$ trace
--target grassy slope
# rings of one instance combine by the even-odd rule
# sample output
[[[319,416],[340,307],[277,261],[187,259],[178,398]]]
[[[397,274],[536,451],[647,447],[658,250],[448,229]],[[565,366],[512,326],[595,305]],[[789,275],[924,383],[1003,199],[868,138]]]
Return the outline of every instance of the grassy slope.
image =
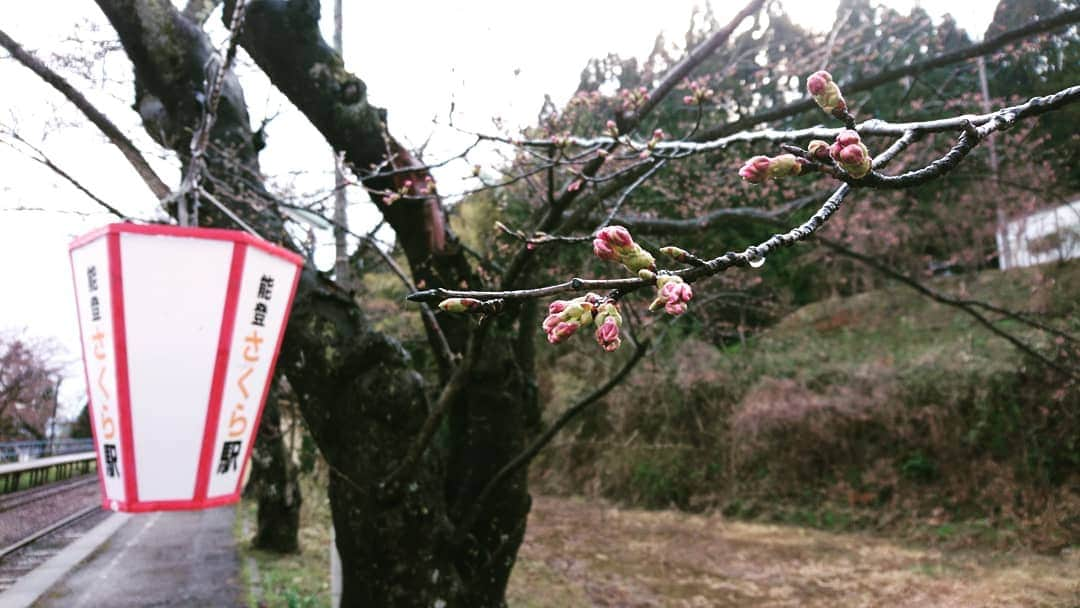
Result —
[[[1038,527],[1048,548],[1080,541],[1080,512],[1076,472],[1080,467],[1080,434],[1077,387],[1050,375],[1002,339],[992,335],[962,311],[933,302],[903,285],[879,291],[816,303],[799,310],[747,344],[722,351],[688,338],[661,355],[607,401],[609,406],[544,456],[535,472],[539,488],[558,493],[595,493],[627,503],[654,507],[723,508],[729,514],[837,529],[902,526],[931,537],[978,536],[994,540],[1018,526]],[[1038,314],[1039,319],[1080,333],[1080,262],[1029,269],[931,280],[937,290]],[[1006,320],[997,323],[1051,354],[1059,349],[1051,339]],[[1064,361],[1076,366],[1076,352]]]

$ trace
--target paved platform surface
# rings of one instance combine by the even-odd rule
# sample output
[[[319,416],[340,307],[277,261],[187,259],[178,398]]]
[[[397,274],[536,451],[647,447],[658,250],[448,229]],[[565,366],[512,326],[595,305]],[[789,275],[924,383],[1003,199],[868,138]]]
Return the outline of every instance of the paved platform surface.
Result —
[[[117,532],[85,561],[77,566],[60,582],[47,591],[34,606],[41,608],[97,608],[197,606],[232,608],[244,606],[239,559],[233,534],[236,507],[229,506],[203,511],[181,512],[164,512],[131,516]]]

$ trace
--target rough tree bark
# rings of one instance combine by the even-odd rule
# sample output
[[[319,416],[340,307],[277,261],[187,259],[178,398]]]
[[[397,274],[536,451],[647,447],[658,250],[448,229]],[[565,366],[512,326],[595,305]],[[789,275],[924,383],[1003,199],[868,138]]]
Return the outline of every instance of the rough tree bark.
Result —
[[[274,382],[266,400],[254,446],[250,465],[251,473],[248,484],[257,502],[257,523],[253,546],[259,549],[280,553],[299,553],[299,532],[302,497],[298,479],[299,473],[285,444],[281,423],[280,391]]]
[[[423,452],[423,461],[401,480],[399,491],[387,491],[381,483],[397,468],[430,412],[425,384],[399,343],[373,330],[351,296],[310,268],[304,269],[279,364],[300,398],[304,417],[331,469],[330,498],[343,570],[343,606],[501,606],[509,574],[524,532],[529,500],[523,470],[493,493],[476,525],[464,542],[454,543],[455,521],[494,473],[522,449],[536,406],[530,364],[517,359],[510,336],[517,315],[505,314],[484,346],[452,408],[444,436]],[[363,170],[384,161],[388,147],[394,155],[390,169],[417,165],[394,140],[385,140],[385,112],[367,103],[364,83],[344,70],[340,58],[326,45],[317,29],[319,2],[268,0],[249,3],[242,44],[274,82],[353,165]],[[202,115],[198,98],[213,48],[199,24],[178,12],[168,0],[96,0],[118,33],[136,73],[136,106],[151,134],[187,161],[190,132]],[[272,198],[264,190],[240,82],[230,77],[211,136],[206,185],[268,239],[289,244],[279,216],[266,211]],[[475,275],[448,228],[439,199],[434,196],[379,206],[408,257],[414,281],[427,286],[475,286]],[[440,315],[440,326],[454,352],[463,353],[473,321]],[[425,171],[376,175],[365,181],[370,188],[398,188],[408,176],[422,184]],[[230,228],[228,221],[206,205],[200,213],[204,222]]]

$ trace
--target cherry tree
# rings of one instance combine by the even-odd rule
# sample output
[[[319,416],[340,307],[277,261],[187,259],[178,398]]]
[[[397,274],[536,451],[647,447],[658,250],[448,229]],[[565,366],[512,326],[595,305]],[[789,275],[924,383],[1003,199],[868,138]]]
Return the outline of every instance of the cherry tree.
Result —
[[[345,279],[308,265],[303,272],[279,366],[330,469],[329,493],[343,571],[344,605],[501,606],[530,510],[527,465],[574,417],[604,397],[648,352],[654,336],[647,315],[680,316],[693,308],[701,288],[732,268],[759,268],[785,248],[814,239],[839,252],[847,247],[817,237],[822,226],[842,214],[845,201],[868,191],[903,190],[935,182],[954,170],[994,134],[1080,100],[1080,85],[980,113],[906,122],[859,116],[847,103],[853,94],[998,50],[1015,41],[1075,24],[1080,11],[1071,10],[1009,30],[985,41],[848,81],[837,81],[824,69],[805,70],[801,97],[764,108],[731,92],[725,118],[711,125],[703,108],[725,94],[694,77],[701,65],[722,50],[751,58],[770,42],[735,36],[744,26],[763,33],[776,15],[754,0],[680,57],[656,63],[652,77],[611,97],[589,94],[578,104],[592,119],[542,137],[474,133],[475,145],[510,145],[520,158],[494,180],[477,168],[478,193],[529,188],[531,200],[519,218],[498,225],[496,256],[477,255],[453,233],[433,170],[450,159],[428,164],[396,139],[386,111],[369,103],[365,81],[349,71],[318,29],[320,4],[313,0],[227,0],[221,14],[231,34],[222,53],[216,51],[203,25],[219,2],[194,0],[182,11],[166,0],[96,0],[133,65],[135,108],[154,140],[180,157],[184,177],[174,186],[156,174],[130,139],[61,76],[0,31],[0,44],[77,106],[121,151],[168,213],[181,220],[197,215],[200,224],[248,230],[266,239],[303,251],[289,226],[314,219],[360,240],[349,261],[376,254],[406,285],[430,349],[431,370],[420,367],[394,337],[378,329]],[[364,190],[393,234],[406,267],[340,221],[287,201],[270,187],[259,166],[260,136],[250,122],[242,84],[228,69],[241,49],[310,122],[353,172],[350,186]],[[829,182],[831,193],[793,199],[773,209],[745,208],[709,216],[673,219],[631,213],[632,199],[666,170],[708,155],[720,156],[726,174],[763,189],[809,177]],[[588,333],[596,344],[590,356],[618,357],[621,365],[544,429],[536,381],[537,341],[571,349],[576,335]],[[639,236],[646,232],[683,232],[741,214],[775,228],[773,236],[726,251],[696,251],[674,239],[654,248]],[[547,281],[553,251],[584,246],[606,265],[604,276]],[[671,133],[651,122],[657,107],[674,95],[698,116],[686,133]],[[830,124],[801,128],[751,129],[808,111]],[[926,163],[902,156],[921,140],[951,139]],[[974,315],[1008,314],[928,291]],[[1062,366],[1019,339],[1015,345],[1049,366]],[[724,153],[733,146],[752,146],[760,153],[738,159]],[[803,221],[787,222],[788,212],[815,209]],[[839,47],[827,69],[845,61]]]

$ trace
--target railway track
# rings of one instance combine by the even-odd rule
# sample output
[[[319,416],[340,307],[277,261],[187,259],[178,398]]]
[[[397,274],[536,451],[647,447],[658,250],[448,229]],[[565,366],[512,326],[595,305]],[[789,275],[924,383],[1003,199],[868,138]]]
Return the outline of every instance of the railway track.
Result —
[[[19,579],[54,555],[109,515],[100,506],[100,497],[96,475],[86,475],[0,496],[0,592],[4,591]]]
[[[68,492],[75,488],[79,488],[93,485],[97,483],[97,477],[90,475],[83,478],[77,478],[63,481],[19,492],[9,496],[0,496],[0,514],[18,508],[22,506]],[[0,559],[4,555],[0,553]]]

